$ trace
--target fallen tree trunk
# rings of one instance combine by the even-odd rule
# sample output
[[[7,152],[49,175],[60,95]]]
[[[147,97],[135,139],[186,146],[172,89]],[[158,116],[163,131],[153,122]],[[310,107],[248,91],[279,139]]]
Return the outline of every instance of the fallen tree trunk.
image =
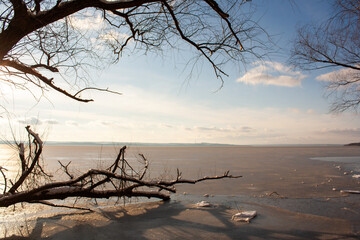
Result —
[[[25,152],[23,143],[18,144],[19,152],[19,158],[21,169],[19,170],[20,174],[16,179],[8,179],[1,166],[0,168],[3,178],[4,191],[0,196],[0,207],[7,207],[22,202],[46,204],[46,205],[84,209],[75,206],[57,205],[49,201],[51,200],[64,199],[72,197],[79,198],[88,198],[95,199],[116,197],[118,198],[125,197],[129,198],[134,197],[158,198],[164,200],[170,200],[170,193],[176,193],[175,185],[183,183],[192,184],[203,181],[227,178],[238,178],[242,176],[231,176],[227,170],[222,176],[205,177],[193,180],[186,179],[182,179],[181,173],[178,169],[176,179],[168,180],[143,180],[148,170],[148,162],[144,155],[140,154],[144,162],[144,168],[140,171],[135,171],[125,159],[125,153],[126,147],[122,147],[112,165],[106,169],[91,169],[84,173],[76,177],[70,173],[69,164],[65,165],[59,162],[63,170],[70,179],[62,181],[53,181],[50,175],[45,172],[39,162],[43,148],[43,144],[39,136],[27,126],[26,128],[29,139],[27,156]]]

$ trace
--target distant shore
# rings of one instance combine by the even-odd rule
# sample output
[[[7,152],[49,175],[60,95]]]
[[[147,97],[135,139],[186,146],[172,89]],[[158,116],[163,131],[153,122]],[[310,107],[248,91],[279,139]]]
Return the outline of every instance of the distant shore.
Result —
[[[284,144],[260,144],[244,145],[238,144],[216,143],[210,143],[206,142],[196,143],[157,143],[135,142],[89,142],[59,141],[46,141],[44,146],[129,146],[152,147],[327,147],[346,146],[350,144],[343,145],[345,144]],[[0,141],[0,144],[6,145],[9,144],[16,144],[15,142],[11,141],[8,142],[4,141]],[[359,142],[354,144],[360,144]]]
[[[350,143],[343,146],[360,146],[360,142],[356,143]]]

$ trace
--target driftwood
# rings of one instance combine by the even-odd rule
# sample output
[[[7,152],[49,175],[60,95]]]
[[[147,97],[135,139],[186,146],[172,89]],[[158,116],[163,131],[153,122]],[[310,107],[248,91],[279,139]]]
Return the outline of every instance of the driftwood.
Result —
[[[142,171],[135,171],[125,159],[125,153],[126,147],[122,147],[112,165],[106,169],[91,169],[77,177],[70,173],[69,168],[69,162],[66,166],[60,162],[61,168],[67,176],[69,180],[59,181],[53,181],[51,176],[44,171],[39,161],[43,148],[43,143],[39,136],[27,126],[26,129],[28,133],[29,142],[27,154],[25,152],[25,147],[23,143],[18,144],[20,165],[21,165],[20,174],[15,180],[7,178],[4,170],[6,169],[0,166],[0,172],[3,179],[4,190],[0,197],[0,207],[7,207],[14,204],[23,202],[44,204],[56,207],[65,207],[89,210],[91,209],[73,206],[60,205],[50,202],[51,200],[71,198],[90,198],[95,199],[117,197],[117,198],[126,197],[137,197],[158,198],[164,200],[169,200],[170,196],[167,192],[176,193],[175,185],[183,183],[192,184],[203,181],[227,178],[238,178],[242,176],[231,176],[227,170],[222,176],[205,177],[193,180],[186,179],[182,179],[181,172],[177,169],[177,178],[170,180],[145,180],[144,177],[148,169],[148,162],[144,155],[140,155],[144,163],[144,167]]]

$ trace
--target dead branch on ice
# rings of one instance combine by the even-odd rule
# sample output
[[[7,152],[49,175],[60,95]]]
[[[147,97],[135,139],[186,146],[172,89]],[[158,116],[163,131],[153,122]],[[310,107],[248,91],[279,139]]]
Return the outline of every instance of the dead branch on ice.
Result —
[[[0,194],[0,207],[7,207],[14,204],[23,202],[44,204],[56,207],[67,207],[85,210],[91,209],[72,206],[60,205],[50,202],[51,200],[64,199],[72,197],[79,198],[90,198],[95,199],[117,197],[117,198],[126,197],[137,197],[158,198],[164,200],[170,200],[170,195],[165,191],[174,193],[176,192],[175,185],[183,183],[192,184],[203,181],[227,178],[238,178],[242,176],[231,176],[227,170],[222,176],[205,177],[197,179],[181,179],[181,172],[177,169],[177,177],[172,180],[143,180],[148,170],[148,161],[142,153],[140,156],[144,162],[144,166],[141,171],[137,171],[129,164],[125,158],[125,153],[126,147],[122,147],[112,165],[105,169],[91,169],[84,173],[76,177],[70,173],[69,164],[65,165],[60,163],[62,169],[69,179],[62,181],[53,181],[50,175],[45,172],[39,162],[43,148],[43,143],[39,136],[27,126],[28,137],[29,141],[28,146],[28,150],[26,151],[23,143],[18,144],[19,152],[19,158],[21,169],[19,169],[19,176],[14,179],[8,179],[2,167],[0,168],[5,188],[3,194]]]

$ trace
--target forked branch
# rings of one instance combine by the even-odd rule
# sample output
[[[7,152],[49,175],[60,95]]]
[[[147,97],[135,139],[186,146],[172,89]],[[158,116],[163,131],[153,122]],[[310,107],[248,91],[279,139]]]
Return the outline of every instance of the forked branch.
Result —
[[[66,164],[60,163],[62,169],[69,179],[58,181],[49,181],[35,185],[23,183],[29,180],[29,175],[34,173],[35,177],[40,173],[33,172],[37,165],[43,149],[43,144],[39,136],[28,127],[26,128],[33,145],[33,150],[28,152],[28,156],[23,158],[31,160],[24,163],[25,171],[21,170],[22,174],[15,182],[7,192],[7,186],[8,180],[2,168],[0,168],[0,172],[3,176],[5,187],[4,194],[0,195],[0,207],[5,207],[23,202],[45,204],[50,206],[74,208],[84,210],[91,210],[88,208],[80,207],[73,205],[57,205],[50,200],[63,199],[72,197],[79,198],[90,198],[95,199],[116,197],[117,198],[145,197],[150,198],[158,198],[164,200],[169,200],[171,196],[167,193],[176,193],[175,184],[193,184],[204,181],[228,178],[239,178],[242,176],[232,176],[227,170],[223,175],[217,176],[205,177],[197,179],[182,179],[180,171],[177,169],[177,176],[174,180],[156,179],[157,180],[146,179],[146,174],[149,168],[148,161],[143,154],[139,154],[144,164],[143,169],[138,171],[132,167],[130,163],[125,158],[125,153],[126,147],[122,147],[113,163],[106,169],[91,169],[84,173],[76,177],[70,173],[69,167],[70,163]]]

